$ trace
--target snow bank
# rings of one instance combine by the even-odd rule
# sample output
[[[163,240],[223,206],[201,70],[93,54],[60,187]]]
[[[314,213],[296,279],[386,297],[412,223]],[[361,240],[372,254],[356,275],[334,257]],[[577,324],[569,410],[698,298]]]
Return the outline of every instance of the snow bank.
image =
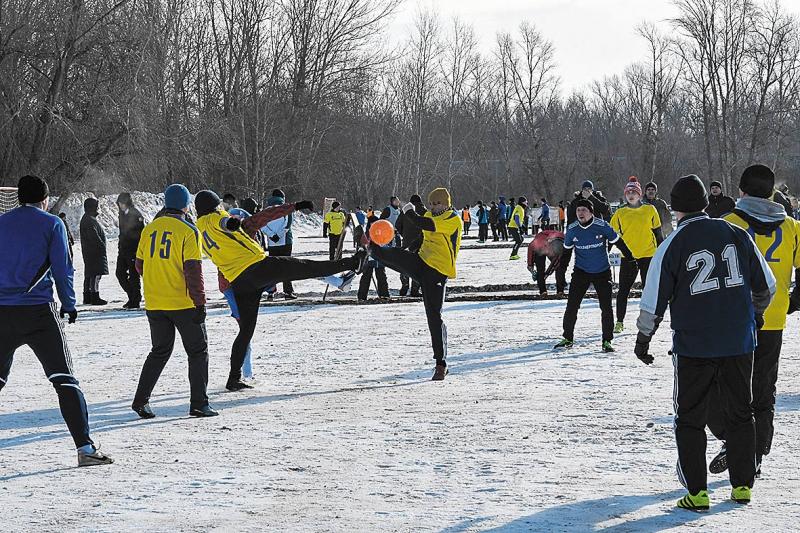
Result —
[[[119,234],[118,223],[118,210],[116,204],[117,195],[103,195],[98,197],[99,205],[98,220],[105,230],[108,239],[117,239]],[[75,238],[79,241],[79,228],[80,220],[83,214],[83,203],[87,198],[96,196],[90,193],[75,193],[67,200],[60,210],[66,214],[68,224]],[[131,193],[135,205],[142,213],[149,222],[163,207],[163,193],[153,193],[136,191]],[[307,215],[303,213],[296,213],[293,225],[293,231],[296,236],[320,235],[323,219],[317,212]],[[58,197],[51,197],[51,206],[57,201]],[[192,217],[196,216],[192,205]]]

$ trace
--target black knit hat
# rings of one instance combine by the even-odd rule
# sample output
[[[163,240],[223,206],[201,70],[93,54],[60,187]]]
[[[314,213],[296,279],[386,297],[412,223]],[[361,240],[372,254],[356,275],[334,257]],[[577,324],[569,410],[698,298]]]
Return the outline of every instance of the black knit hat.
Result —
[[[582,198],[578,199],[574,203],[576,209],[576,211],[578,207],[584,207],[594,214],[594,206],[592,202],[586,199]]]
[[[277,189],[277,188],[272,191],[271,196],[276,197],[280,197],[285,199],[285,194],[281,189]]]
[[[671,202],[671,208],[675,211],[686,213],[691,213],[703,211],[709,204],[706,190],[700,178],[695,175],[689,175],[681,178],[676,182],[672,189],[670,194]]]
[[[715,180],[711,182],[709,188],[716,186],[720,188],[722,188],[722,184],[720,181],[716,180]]]
[[[248,197],[240,201],[240,207],[251,214],[255,214],[258,210],[258,206],[256,201],[252,198]]]
[[[654,189],[657,191],[658,191],[658,187],[656,183],[652,181],[646,184],[644,188],[645,192],[648,189]]]
[[[417,194],[414,194],[410,196],[409,202],[415,205],[418,205],[422,203],[422,201],[421,197]]]
[[[17,188],[18,196],[18,200],[20,204],[35,204],[41,202],[49,196],[49,188],[46,182],[42,179],[36,176],[30,175],[24,175],[18,182]]]
[[[750,166],[745,169],[740,179],[739,185],[739,189],[750,196],[762,198],[770,198],[774,192],[775,176],[772,170],[767,166],[760,164],[756,164]]]
[[[524,196],[520,196],[517,203],[520,204],[527,204],[527,198]]]
[[[194,201],[198,217],[202,217],[211,213],[221,204],[221,200],[215,192],[208,190],[204,190],[197,193]]]
[[[336,201],[333,201],[331,205],[331,210],[333,210],[341,206],[340,202]]]

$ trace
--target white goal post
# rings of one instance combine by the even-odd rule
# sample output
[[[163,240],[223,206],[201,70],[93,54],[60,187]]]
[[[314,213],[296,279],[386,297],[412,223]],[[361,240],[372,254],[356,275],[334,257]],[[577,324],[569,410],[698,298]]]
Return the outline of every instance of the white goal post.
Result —
[[[0,187],[0,214],[4,213],[10,210],[15,208],[19,205],[18,203],[17,188],[13,187]]]

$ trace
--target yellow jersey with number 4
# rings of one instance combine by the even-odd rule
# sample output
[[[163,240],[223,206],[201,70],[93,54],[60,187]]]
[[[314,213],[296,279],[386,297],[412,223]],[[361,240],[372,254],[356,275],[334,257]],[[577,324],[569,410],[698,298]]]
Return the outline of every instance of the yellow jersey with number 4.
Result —
[[[184,273],[184,261],[201,260],[201,253],[198,230],[189,222],[181,218],[173,216],[161,216],[150,223],[143,229],[135,257],[143,262],[143,276],[145,308],[151,311],[159,310],[168,311],[190,309],[195,307],[188,290]]]
[[[727,221],[746,230],[753,239],[757,247],[764,257],[769,267],[776,279],[776,292],[773,299],[764,314],[764,325],[763,330],[781,330],[785,329],[792,275],[796,268],[800,268],[800,224],[788,216],[773,232],[767,235],[758,234],[744,218],[734,212],[722,217]]]
[[[429,210],[423,217],[433,219],[435,227],[434,231],[423,230],[423,242],[419,251],[420,258],[429,266],[451,279],[456,277],[456,260],[460,247],[463,224],[458,214],[452,209],[435,216]]]
[[[203,252],[207,255],[222,273],[224,277],[232,283],[242,272],[252,265],[266,258],[267,254],[260,244],[247,235],[242,229],[232,232],[225,230],[222,224],[230,215],[222,209],[198,218],[197,224],[200,234]]]

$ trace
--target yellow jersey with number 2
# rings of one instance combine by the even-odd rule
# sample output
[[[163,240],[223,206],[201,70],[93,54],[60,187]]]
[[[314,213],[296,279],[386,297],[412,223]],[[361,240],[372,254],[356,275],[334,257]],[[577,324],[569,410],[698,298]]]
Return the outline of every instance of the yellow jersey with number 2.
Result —
[[[764,257],[769,267],[776,279],[776,292],[770,304],[764,314],[764,323],[763,330],[781,330],[785,328],[792,274],[796,268],[800,268],[800,223],[787,216],[784,221],[769,235],[757,234],[746,220],[734,212],[723,217],[727,222],[745,229],[753,239],[757,247]]]

